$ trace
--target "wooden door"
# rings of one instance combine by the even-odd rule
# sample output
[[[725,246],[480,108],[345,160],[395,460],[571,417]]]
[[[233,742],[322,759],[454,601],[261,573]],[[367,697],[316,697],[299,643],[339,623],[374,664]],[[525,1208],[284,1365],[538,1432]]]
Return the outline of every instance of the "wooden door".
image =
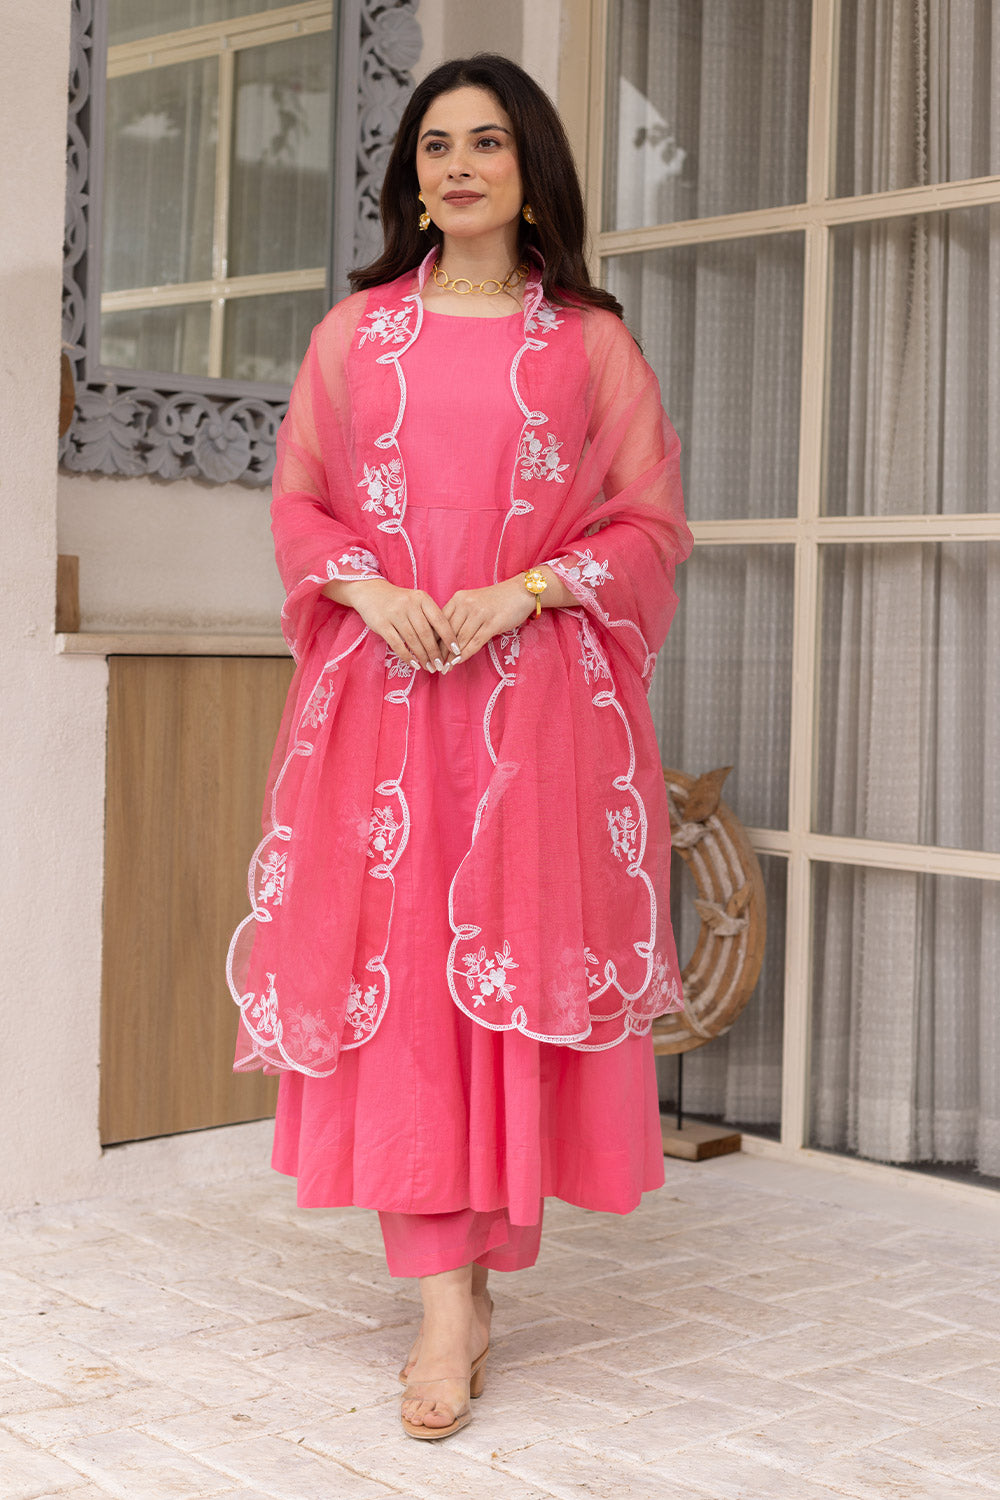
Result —
[[[225,959],[232,931],[249,910],[246,879],[248,861],[260,838],[260,816],[266,772],[292,670],[287,658],[123,657],[110,658],[107,783],[100,1117],[101,1141],[106,1144],[260,1118],[273,1113],[277,1080],[260,1072],[232,1073],[237,1013],[225,980]]]

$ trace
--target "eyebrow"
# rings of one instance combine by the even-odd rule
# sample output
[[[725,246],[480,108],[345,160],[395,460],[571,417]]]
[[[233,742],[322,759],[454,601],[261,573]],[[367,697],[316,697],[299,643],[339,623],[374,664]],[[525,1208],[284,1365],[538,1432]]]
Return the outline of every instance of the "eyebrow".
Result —
[[[477,134],[489,131],[500,132],[510,135],[512,133],[500,124],[485,124],[470,129],[469,134]],[[440,138],[449,138],[449,133],[445,131],[436,129],[428,129],[421,135],[420,141],[429,136]]]

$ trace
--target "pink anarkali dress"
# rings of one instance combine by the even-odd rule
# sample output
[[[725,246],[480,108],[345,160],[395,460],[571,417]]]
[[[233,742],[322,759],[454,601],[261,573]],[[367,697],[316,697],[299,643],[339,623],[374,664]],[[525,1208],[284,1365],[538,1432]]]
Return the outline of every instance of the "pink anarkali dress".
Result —
[[[537,1255],[544,1197],[554,1196],[589,1209],[626,1213],[664,1181],[654,1056],[646,1027],[622,1032],[595,1051],[538,1039],[529,1023],[501,1028],[494,1018],[529,1003],[536,976],[513,949],[455,916],[453,883],[484,818],[484,793],[498,770],[485,733],[498,694],[498,671],[513,682],[531,635],[556,612],[532,620],[444,675],[405,668],[387,651],[379,697],[382,731],[369,730],[376,760],[370,817],[365,831],[369,872],[394,849],[406,846],[392,868],[391,916],[385,953],[368,966],[390,975],[392,992],[361,1046],[343,1042],[333,1068],[282,1069],[272,1165],[298,1179],[298,1203],[305,1206],[359,1205],[379,1211],[390,1272],[423,1275],[476,1261],[500,1270],[531,1264]],[[405,401],[395,439],[405,456],[405,524],[417,583],[442,605],[459,589],[485,586],[512,573],[495,570],[511,503],[511,475],[524,460],[525,414],[510,373],[524,344],[524,317],[469,318],[421,310],[418,336],[405,349]],[[562,813],[542,807],[536,825],[523,830],[531,855],[520,868],[508,861],[503,879],[545,927],[548,846],[553,890],[563,888],[559,839],[551,835]],[[367,464],[354,488],[373,520],[392,512],[390,490],[402,471]],[[564,754],[566,726],[548,719],[567,710],[556,698],[538,705],[532,754],[541,762]],[[530,451],[545,494],[567,493],[555,437],[543,432]],[[408,718],[403,772],[389,731],[393,681],[404,690]],[[660,956],[659,1012],[679,1005],[675,953],[669,955],[672,992],[667,996]],[[606,834],[620,865],[631,850],[608,808]],[[252,1024],[253,1064],[276,1060]],[[455,932],[473,932],[463,969],[454,958]],[[263,1012],[234,987],[246,1020]],[[277,868],[258,850],[258,869]],[[271,963],[265,963],[272,996],[276,987]]]

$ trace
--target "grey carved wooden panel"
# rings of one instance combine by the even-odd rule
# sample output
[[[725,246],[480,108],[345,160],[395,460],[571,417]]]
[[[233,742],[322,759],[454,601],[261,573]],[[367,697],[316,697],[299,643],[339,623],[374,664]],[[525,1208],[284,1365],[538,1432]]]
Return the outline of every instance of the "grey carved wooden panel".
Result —
[[[69,94],[63,310],[63,339],[77,385],[73,421],[60,443],[60,462],[67,470],[82,471],[266,485],[273,471],[276,433],[287,404],[287,390],[169,374],[131,385],[99,364],[100,289],[98,276],[102,158],[106,0],[72,0],[72,32]],[[392,140],[413,81],[410,72],[420,55],[421,39],[414,0],[333,0],[334,79],[332,164],[333,186],[328,293],[331,302],[346,292],[346,270],[373,258],[380,245],[378,198]]]

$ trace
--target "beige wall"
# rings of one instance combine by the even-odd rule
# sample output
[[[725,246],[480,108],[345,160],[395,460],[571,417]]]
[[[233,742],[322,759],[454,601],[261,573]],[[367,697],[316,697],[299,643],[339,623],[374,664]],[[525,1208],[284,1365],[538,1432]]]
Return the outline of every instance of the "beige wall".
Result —
[[[2,1201],[19,1203],[70,1192],[90,1181],[96,1159],[105,667],[101,661],[66,662],[53,652],[53,601],[56,548],[56,462],[65,125],[69,6],[9,7],[5,22],[5,87],[0,93],[0,139],[4,140],[0,262],[0,493],[4,520],[4,544],[0,550],[0,656],[3,698],[0,733],[5,803],[0,908],[4,947],[0,975],[0,1025],[7,1040],[4,1088],[0,1089],[0,1137],[3,1143]]]
[[[4,141],[0,257],[0,500],[5,525],[0,557],[0,758],[5,794],[1,907],[0,1021],[7,1044],[4,1088],[0,1092],[0,1206],[83,1197],[121,1187],[230,1171],[266,1160],[269,1125],[238,1126],[101,1152],[97,1135],[105,730],[107,675],[105,660],[57,654],[53,620],[56,551],[79,555],[84,629],[275,629],[281,596],[271,553],[266,491],[58,473],[56,460],[69,5],[66,0],[46,0],[45,5],[10,7],[5,32],[5,88],[0,95],[0,139]],[[521,60],[554,95],[561,3],[530,4],[528,0],[424,0],[419,14],[425,33],[424,71],[445,56],[488,47]]]
[[[268,510],[271,491],[235,485],[216,486],[192,481],[165,484],[147,479],[59,473],[57,488],[59,551],[79,556],[82,629],[87,630],[202,630],[275,632],[283,595],[273,558]]]
[[[416,70],[417,77],[422,77],[441,61],[482,51],[495,51],[511,58],[527,68],[553,99],[557,98],[561,34],[567,22],[567,12],[578,8],[581,0],[495,0],[491,3],[471,4],[466,0],[421,0],[418,13],[424,39],[424,53]]]

